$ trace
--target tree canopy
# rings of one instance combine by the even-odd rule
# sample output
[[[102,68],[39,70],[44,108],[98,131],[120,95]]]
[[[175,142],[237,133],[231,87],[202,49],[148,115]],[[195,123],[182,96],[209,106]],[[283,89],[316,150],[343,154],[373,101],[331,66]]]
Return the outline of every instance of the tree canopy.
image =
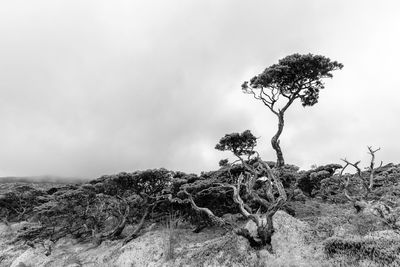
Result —
[[[300,99],[303,106],[312,106],[318,102],[320,90],[324,89],[324,85],[321,79],[333,77],[332,71],[344,68],[343,64],[333,61],[326,57],[319,55],[308,54],[302,55],[297,53],[288,56],[278,61],[279,62],[267,68],[260,74],[247,81],[242,84],[242,89],[244,93],[251,94],[255,99],[259,100],[273,112],[279,119],[278,130],[271,140],[271,144],[277,155],[277,167],[284,166],[284,160],[282,151],[279,142],[279,138],[282,132],[284,125],[284,113],[296,99]]]
[[[235,133],[227,134],[219,140],[219,143],[214,147],[218,150],[225,151],[229,151],[233,152],[233,154],[237,156],[241,156],[245,155],[250,156],[254,154],[254,149],[257,144],[257,138],[252,134],[250,130],[247,130],[242,133]]]
[[[275,105],[281,95],[289,101],[279,110],[284,112],[295,99],[299,98],[303,106],[312,106],[318,102],[319,94],[320,90],[324,89],[324,85],[321,79],[326,78],[332,78],[333,76],[331,72],[343,68],[343,64],[333,61],[326,57],[319,55],[308,54],[303,55],[295,53],[279,60],[278,64],[274,64],[263,71],[262,73],[243,83],[242,88],[245,93],[251,93],[258,99],[262,100],[264,104],[268,106],[275,113],[280,111],[275,109]]]

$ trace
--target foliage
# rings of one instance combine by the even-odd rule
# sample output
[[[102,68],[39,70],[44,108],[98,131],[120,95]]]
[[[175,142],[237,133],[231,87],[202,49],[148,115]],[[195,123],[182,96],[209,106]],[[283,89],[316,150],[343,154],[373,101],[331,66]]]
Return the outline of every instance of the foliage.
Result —
[[[254,154],[254,149],[257,144],[257,138],[252,134],[250,130],[246,130],[241,133],[235,133],[227,134],[221,138],[219,142],[215,147],[217,150],[226,151],[230,151],[236,156],[250,156]]]
[[[222,167],[223,167],[227,166],[229,161],[227,160],[229,159],[221,159],[219,162],[219,166]]]
[[[365,189],[362,185],[370,175],[370,171],[366,170],[359,175],[347,174],[343,176],[334,174],[341,166],[337,164],[330,164],[318,167],[308,171],[299,171],[297,166],[287,164],[275,169],[275,162],[262,161],[255,150],[256,138],[249,130],[242,133],[233,133],[224,136],[217,145],[217,149],[231,151],[238,160],[231,162],[225,161],[217,171],[204,172],[200,175],[157,169],[103,176],[85,184],[69,185],[49,189],[45,191],[27,187],[18,187],[1,195],[0,200],[1,207],[0,212],[15,221],[31,218],[29,223],[19,233],[16,239],[36,243],[47,240],[56,241],[65,236],[70,236],[81,240],[99,242],[106,239],[123,238],[122,231],[126,224],[136,225],[136,229],[125,239],[137,237],[144,224],[149,221],[157,222],[164,220],[172,210],[179,211],[180,217],[196,226],[194,231],[198,232],[206,226],[219,225],[247,238],[255,246],[266,245],[269,250],[273,231],[272,220],[268,221],[279,208],[297,216],[320,217],[321,205],[315,205],[307,208],[308,198],[303,195],[302,191],[312,197],[318,196],[323,200],[339,203],[346,203],[343,191],[345,181],[349,180],[348,191],[355,194]],[[376,206],[369,207],[373,215],[355,214],[333,221],[327,217],[315,224],[321,238],[334,237],[337,230],[336,225],[351,225],[353,234],[366,235],[374,231],[400,226],[400,217],[399,198],[400,194],[399,165],[390,164],[374,169],[377,178],[374,187],[367,199],[384,203],[383,208]],[[258,221],[266,219],[268,223],[258,225],[256,233],[251,233],[245,228],[236,225],[238,217]],[[293,202],[282,200],[282,192],[289,195]],[[231,215],[237,220],[225,220]],[[212,215],[202,212],[207,209]],[[329,253],[337,253],[330,248]],[[391,211],[385,213],[387,206]]]
[[[303,106],[312,106],[318,102],[320,89],[325,89],[321,79],[326,78],[333,78],[332,71],[343,68],[342,64],[320,55],[316,55],[308,54],[304,55],[298,54],[292,54],[278,61],[280,62],[265,69],[262,73],[243,83],[242,88],[247,92],[254,90],[260,90],[264,101],[271,100],[271,107],[274,108],[273,105],[281,95],[289,100],[299,98]],[[266,90],[277,90],[269,98]]]
[[[344,193],[345,183],[345,179],[336,174],[332,176],[322,180],[321,181],[319,189],[315,196],[320,197],[322,200],[327,201],[331,203],[344,203],[348,202],[348,200],[345,195]],[[354,180],[352,180],[351,186],[353,189],[354,185]]]
[[[349,238],[345,239],[339,238],[331,238],[326,241],[324,245],[325,253],[329,256],[340,255],[344,255],[356,258],[358,260],[364,259],[366,258],[372,261],[374,261],[383,266],[388,266],[392,264],[398,266],[400,263],[400,256],[399,258],[400,251],[399,238],[356,238]]]
[[[252,95],[256,100],[260,100],[263,104],[269,108],[271,112],[277,116],[278,120],[278,129],[271,141],[272,148],[276,151],[277,159],[277,167],[281,167],[285,164],[279,138],[282,133],[284,125],[284,115],[286,111],[296,99],[300,99],[303,106],[312,106],[318,102],[320,90],[324,89],[324,85],[321,79],[333,77],[332,71],[343,68],[342,64],[323,56],[308,54],[304,55],[294,54],[281,59],[278,63],[266,68],[262,73],[243,83],[242,88],[243,92]]]
[[[327,164],[329,165],[320,166],[314,169],[301,173],[301,174],[297,182],[297,186],[304,192],[308,194],[310,196],[315,196],[320,189],[321,187],[321,181],[328,178],[332,177],[336,170],[342,168],[342,166],[338,164]]]
[[[116,196],[116,195],[121,196],[129,192],[130,193],[140,194],[143,193],[149,195],[153,195],[160,194],[165,187],[168,183],[171,177],[169,171],[161,168],[152,170],[138,171],[131,173],[122,172],[116,175],[106,175],[99,178],[90,182],[90,184],[94,185],[97,193],[104,193],[104,194]]]
[[[24,220],[30,217],[33,210],[36,206],[47,201],[46,191],[38,190],[30,186],[22,185],[15,187],[11,190],[0,195],[0,218],[2,218],[8,222],[13,222],[17,221]]]
[[[198,206],[199,206],[211,209],[217,216],[221,216],[227,213],[233,213],[233,214],[238,212],[237,205],[233,202],[232,197],[232,191],[228,188],[222,188],[216,184],[223,182],[218,179],[209,180],[205,180],[201,179],[192,183],[188,183],[182,186],[178,196],[185,199],[186,197],[184,190],[192,194],[194,199]]]
[[[258,154],[254,149],[256,143],[256,139],[250,131],[248,129],[242,133],[233,133],[225,135],[218,143],[215,148],[222,151],[227,150],[232,152],[237,158],[237,160],[220,169],[226,170],[230,178],[228,182],[222,183],[219,181],[209,179],[199,183],[197,187],[187,186],[182,186],[182,191],[181,196],[186,195],[191,206],[198,214],[202,214],[206,218],[213,224],[224,228],[246,238],[252,247],[265,247],[271,251],[271,238],[274,232],[272,217],[279,209],[286,205],[287,195],[279,176],[279,169],[275,173],[266,162],[262,161]],[[246,227],[236,228],[230,223],[216,214],[215,209],[199,206],[194,197],[201,195],[204,191],[207,195],[210,192],[217,192],[217,199],[221,191],[225,200],[228,195],[233,202],[237,209],[243,217],[254,222],[256,226],[256,231],[251,232]],[[236,177],[232,175],[231,169],[239,167],[241,170]],[[262,215],[255,211],[255,206],[257,206],[258,210],[262,212]],[[241,156],[248,156],[245,159]]]
[[[29,186],[18,186],[0,195],[0,215],[6,223],[30,220],[21,230],[14,241],[23,241],[29,244],[42,243],[46,240],[56,241],[62,237],[69,236],[81,240],[99,243],[103,240],[122,238],[126,224],[137,225],[133,232],[125,234],[125,244],[140,234],[140,230],[147,221],[158,222],[168,217],[164,252],[167,260],[174,257],[176,217],[171,215],[173,210],[178,211],[180,219],[189,221],[196,226],[194,233],[209,225],[220,226],[236,234],[228,237],[233,240],[239,236],[246,237],[251,247],[263,247],[272,252],[272,236],[275,230],[272,217],[279,210],[284,210],[314,225],[311,229],[319,241],[328,238],[324,244],[325,253],[329,256],[344,255],[359,259],[366,258],[383,265],[400,263],[400,238],[373,238],[369,234],[390,228],[400,230],[400,165],[388,164],[374,169],[374,153],[378,151],[368,147],[372,158],[370,167],[363,171],[356,165],[345,160],[345,168],[338,164],[329,164],[302,171],[295,165],[284,164],[279,138],[284,126],[284,113],[297,98],[304,107],[315,105],[324,86],[322,79],[332,77],[332,72],[342,68],[342,64],[322,56],[293,54],[282,59],[242,85],[242,90],[262,102],[279,118],[278,130],[270,141],[277,154],[277,162],[263,161],[255,150],[257,139],[249,130],[239,133],[230,133],[221,138],[215,148],[221,151],[231,151],[236,158],[232,163],[223,158],[219,163],[220,168],[216,171],[204,172],[199,175],[170,171],[162,168],[103,176],[87,183],[54,187],[47,190],[38,190]],[[347,165],[357,168],[357,174],[342,174]],[[355,207],[362,207],[365,213],[355,212],[349,208],[348,200],[352,201]],[[238,218],[249,220],[245,226],[239,225]],[[254,229],[245,228],[252,223]],[[343,169],[339,174],[335,174],[338,169]],[[350,232],[358,237],[350,237]],[[332,202],[339,205],[327,205]]]
[[[115,222],[110,218],[116,218],[120,216],[125,208],[122,200],[109,195],[95,193],[93,186],[82,185],[78,188],[64,188],[52,195],[49,201],[35,207],[34,214],[37,221],[39,221],[43,231],[37,236],[32,237],[33,240],[38,239],[49,239],[55,241],[64,236],[70,235],[76,238],[85,239],[89,239],[100,233],[112,229]],[[27,238],[27,233],[29,236],[29,228],[28,231],[21,233],[20,238]]]
[[[322,180],[318,191],[316,195],[327,201],[335,203],[344,203],[348,201],[344,193],[345,183],[348,178],[349,180],[348,190],[355,194],[363,194],[366,189],[364,184],[368,183],[368,179],[370,178],[370,170],[362,171],[360,176],[356,174],[345,174],[342,176],[336,174],[327,178]],[[375,169],[374,189],[366,195],[366,199],[369,200],[382,201],[391,207],[395,207],[400,205],[399,199],[400,195],[400,165],[388,164],[386,165]]]
[[[279,169],[280,180],[281,178],[282,183],[285,188],[289,188],[294,187],[297,181],[300,177],[299,171],[299,167],[294,165],[288,164],[287,164],[283,166]]]
[[[171,173],[164,169],[156,169],[129,173],[122,173],[115,175],[103,176],[86,184],[62,187],[45,192],[41,192],[40,198],[41,202],[31,202],[33,208],[26,213],[40,223],[40,227],[32,227],[21,232],[16,240],[29,240],[37,242],[46,239],[56,240],[68,235],[85,240],[112,238],[118,238],[127,222],[132,223],[138,222],[149,207],[156,208],[155,203],[163,204],[163,193],[171,183]],[[32,196],[29,190],[19,197],[15,203],[25,202],[24,196]],[[13,208],[14,207],[6,207],[6,211]],[[7,200],[14,199],[8,196]]]

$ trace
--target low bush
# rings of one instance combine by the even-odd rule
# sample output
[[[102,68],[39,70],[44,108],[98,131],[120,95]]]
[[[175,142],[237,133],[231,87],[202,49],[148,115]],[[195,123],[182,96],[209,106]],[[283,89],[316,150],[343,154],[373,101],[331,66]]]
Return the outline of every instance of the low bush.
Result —
[[[331,238],[327,240],[324,244],[324,250],[326,254],[330,257],[338,256],[342,255],[357,259],[358,260],[367,259],[375,262],[383,266],[399,266],[400,262],[400,239],[396,238],[391,239],[387,238],[359,238],[355,237],[346,239],[338,238]]]
[[[314,169],[307,171],[305,171],[301,172],[297,181],[297,186],[304,192],[310,196],[314,196],[317,194],[321,187],[321,182],[325,179],[329,178],[334,174],[336,170],[342,168],[342,166],[338,164],[327,164],[329,165],[320,166]]]

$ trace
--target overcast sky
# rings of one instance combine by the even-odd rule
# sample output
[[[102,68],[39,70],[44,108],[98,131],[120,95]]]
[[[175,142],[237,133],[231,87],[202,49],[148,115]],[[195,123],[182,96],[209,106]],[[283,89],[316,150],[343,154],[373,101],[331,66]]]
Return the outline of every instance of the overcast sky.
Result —
[[[0,175],[39,175],[48,174],[65,176],[96,177],[105,174],[159,167],[197,173],[217,168],[219,159],[230,155],[213,148],[223,134],[249,129],[260,138],[258,149],[265,160],[276,160],[269,142],[277,127],[276,117],[261,103],[242,93],[241,84],[285,56],[294,53],[321,54],[344,64],[344,69],[334,72],[334,78],[325,82],[327,88],[321,92],[319,104],[304,109],[300,103],[294,103],[287,113],[281,144],[287,162],[307,169],[313,164],[340,163],[340,158],[346,157],[350,160],[363,160],[363,167],[368,164],[367,145],[383,148],[377,155],[378,160],[398,163],[400,151],[400,92],[399,66],[400,62],[400,1],[325,1],[317,0],[245,1],[241,0],[95,1],[16,0],[0,2]]]

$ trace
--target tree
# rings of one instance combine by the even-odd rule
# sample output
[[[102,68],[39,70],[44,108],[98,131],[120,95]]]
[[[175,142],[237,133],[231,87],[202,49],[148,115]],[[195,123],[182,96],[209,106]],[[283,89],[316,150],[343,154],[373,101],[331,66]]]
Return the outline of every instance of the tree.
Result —
[[[340,173],[340,178],[345,178],[344,194],[348,200],[352,202],[357,213],[365,211],[370,212],[377,218],[390,227],[395,230],[400,230],[400,208],[397,203],[385,200],[383,196],[378,197],[375,185],[375,178],[376,171],[382,167],[382,160],[379,167],[375,169],[375,153],[381,149],[374,149],[368,145],[369,154],[371,155],[371,160],[366,172],[362,172],[359,166],[357,166],[362,162],[360,161],[353,163],[347,160],[346,158],[342,160],[345,164]],[[352,194],[350,188],[351,179],[354,180],[358,180],[360,189],[352,191],[358,191],[358,194]],[[347,174],[343,177],[343,172],[349,165],[356,169],[356,174],[353,175]]]
[[[283,130],[284,124],[284,115],[286,111],[295,100],[299,99],[304,107],[308,106],[312,106],[318,102],[320,90],[324,89],[323,78],[332,78],[333,76],[331,72],[338,69],[342,69],[343,65],[324,56],[310,54],[302,55],[296,53],[279,60],[278,64],[275,64],[265,69],[262,73],[243,83],[242,88],[243,92],[250,94],[256,99],[262,101],[263,104],[269,108],[271,112],[277,116],[278,120],[278,130],[272,138],[271,143],[273,148],[276,152],[277,158],[277,167],[281,167],[285,164],[279,138]]]
[[[358,161],[354,163],[348,161],[346,158],[342,160],[345,164],[340,173],[340,177],[343,177],[343,173],[345,169],[349,166],[351,166],[357,170],[355,177],[359,179],[364,190],[360,196],[351,196],[349,188],[351,175],[347,175],[345,184],[344,193],[347,199],[352,202],[357,211],[358,212],[365,208],[369,204],[367,200],[369,194],[373,193],[374,188],[375,170],[376,172],[375,165],[375,153],[381,149],[379,148],[375,150],[371,148],[373,147],[368,146],[369,153],[371,156],[370,166],[369,166],[368,170],[370,173],[368,179],[365,179],[359,166],[358,166],[362,161]],[[380,166],[382,166],[382,161]]]
[[[86,184],[65,186],[51,189],[46,192],[36,191],[29,187],[18,187],[15,191],[0,197],[0,206],[5,203],[5,209],[0,209],[0,214],[18,221],[33,217],[37,224],[33,224],[26,228],[21,230],[14,241],[27,241],[35,243],[40,243],[46,240],[55,241],[69,235],[84,241],[93,241],[99,244],[106,239],[118,239],[123,237],[122,233],[127,224],[136,224],[136,228],[125,238],[124,244],[139,236],[144,225],[147,217],[163,216],[168,213],[170,195],[165,192],[171,183],[172,173],[165,169],[153,169],[128,173],[123,172],[116,175],[105,175]]]
[[[332,177],[337,169],[341,169],[343,167],[339,164],[328,164],[326,165],[320,166],[310,170],[303,172],[300,176],[297,181],[297,187],[301,189],[305,193],[312,197],[316,197],[314,196],[321,191],[321,182]],[[322,194],[325,196],[327,194]]]
[[[215,147],[215,149],[223,151],[227,150],[232,152],[232,153],[241,160],[241,156],[245,156],[249,157],[255,153],[254,149],[257,144],[257,138],[252,134],[250,130],[247,130],[240,134],[236,133],[227,134],[222,138],[221,138],[219,142]]]
[[[206,185],[196,187],[190,184],[180,187],[186,195],[193,209],[200,213],[205,214],[213,224],[232,230],[237,234],[242,236],[249,240],[251,246],[258,247],[265,247],[272,251],[271,242],[271,238],[274,232],[272,216],[287,202],[287,196],[279,176],[277,176],[267,163],[261,160],[258,154],[254,149],[256,145],[256,137],[248,130],[241,133],[233,133],[225,135],[216,146],[216,149],[223,151],[230,151],[236,156],[237,160],[231,163],[227,163],[228,172],[231,177],[230,182],[211,181]],[[215,215],[215,211],[205,207],[200,207],[196,201],[196,196],[207,189],[208,193],[212,188],[221,192],[229,190],[231,198],[236,205],[240,214],[249,220],[253,221],[256,227],[256,232],[250,232],[249,229],[241,227],[235,227],[223,219]],[[243,167],[241,172],[233,174],[232,170],[237,167]]]

